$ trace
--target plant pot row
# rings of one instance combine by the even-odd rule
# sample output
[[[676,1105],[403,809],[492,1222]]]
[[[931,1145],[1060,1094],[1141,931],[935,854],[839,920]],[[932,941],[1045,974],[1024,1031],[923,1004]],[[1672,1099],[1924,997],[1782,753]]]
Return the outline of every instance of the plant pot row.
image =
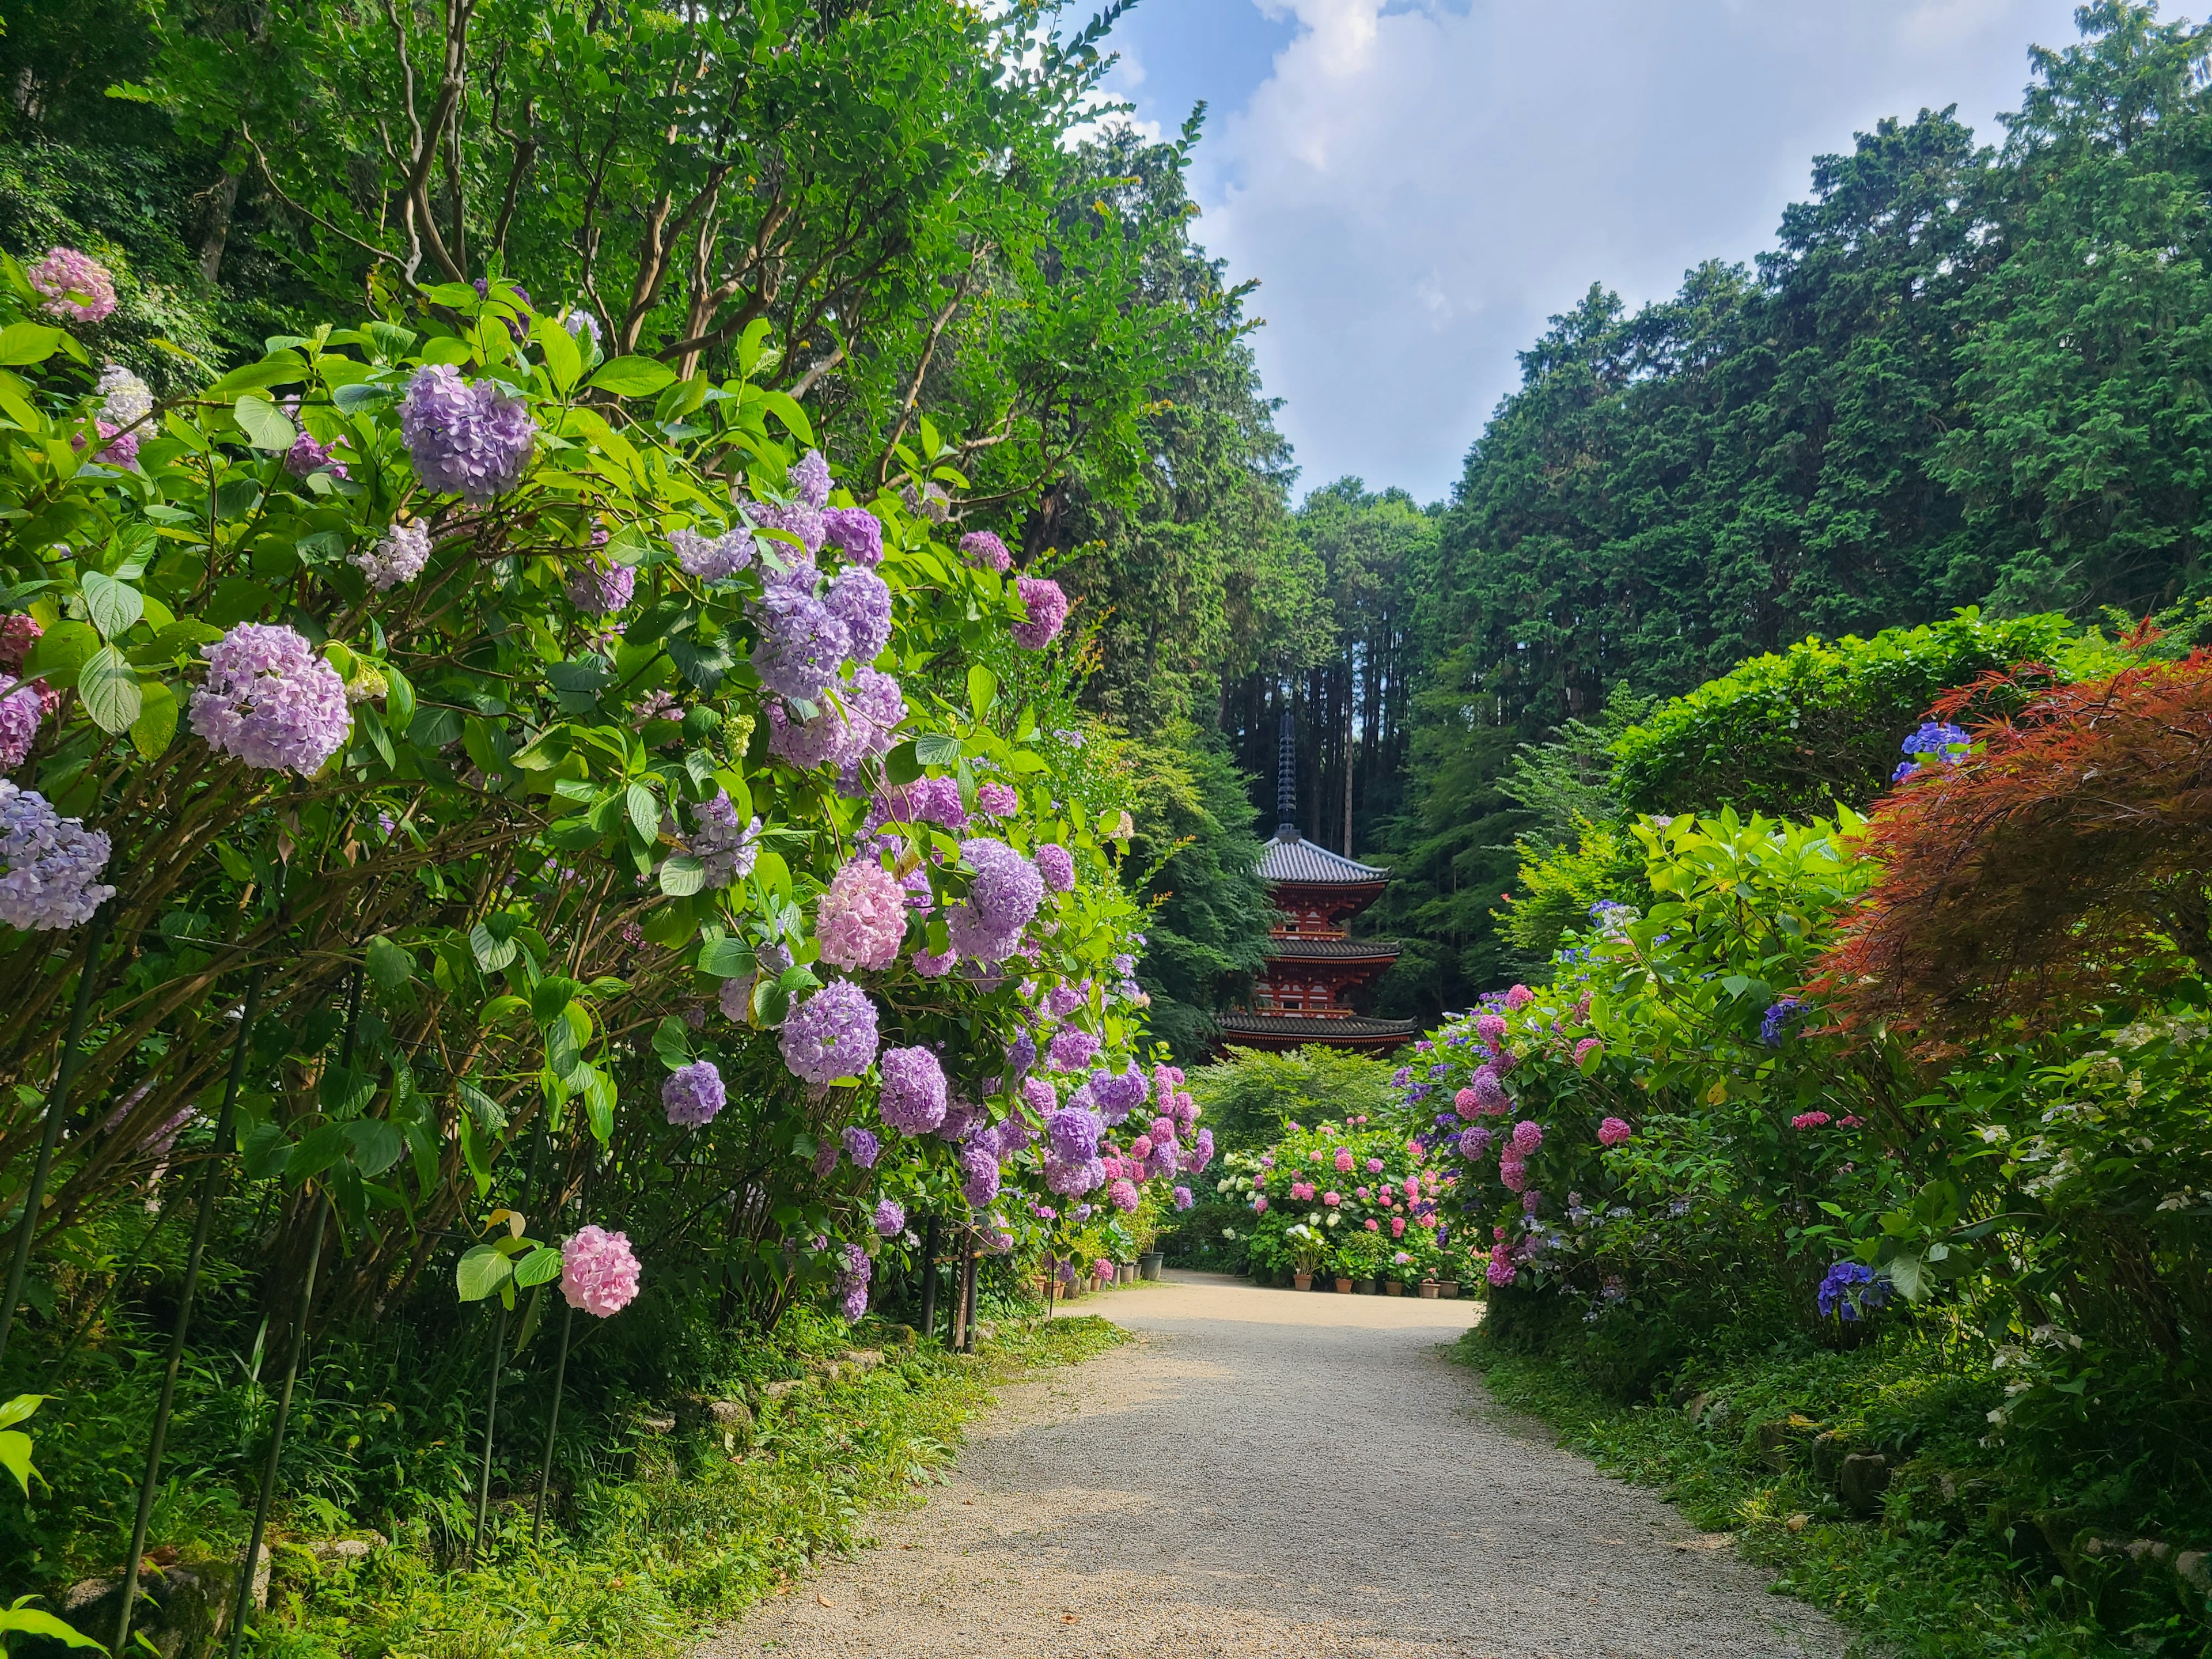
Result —
[[[1333,1287],[1337,1293],[1381,1294],[1397,1296],[1413,1293],[1429,1299],[1455,1299],[1460,1292],[1457,1280],[1425,1280],[1415,1284],[1397,1280],[1354,1279],[1342,1276],[1322,1281],[1322,1289]],[[1293,1287],[1301,1291],[1315,1289],[1315,1275],[1296,1273],[1292,1277]]]

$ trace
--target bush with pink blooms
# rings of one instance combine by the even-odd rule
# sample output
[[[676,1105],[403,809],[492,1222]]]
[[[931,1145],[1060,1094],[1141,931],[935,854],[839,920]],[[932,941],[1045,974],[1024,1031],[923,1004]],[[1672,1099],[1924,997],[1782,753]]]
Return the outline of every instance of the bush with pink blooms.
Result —
[[[1455,1244],[1450,1206],[1462,1176],[1413,1139],[1395,1115],[1388,1123],[1361,1117],[1346,1121],[1286,1122],[1282,1137],[1258,1151],[1229,1152],[1215,1192],[1243,1212],[1231,1226],[1242,1243],[1247,1271],[1272,1282],[1292,1273],[1300,1240],[1310,1234],[1323,1241],[1322,1277],[1415,1285],[1428,1278],[1458,1278],[1466,1261],[1465,1246]]]

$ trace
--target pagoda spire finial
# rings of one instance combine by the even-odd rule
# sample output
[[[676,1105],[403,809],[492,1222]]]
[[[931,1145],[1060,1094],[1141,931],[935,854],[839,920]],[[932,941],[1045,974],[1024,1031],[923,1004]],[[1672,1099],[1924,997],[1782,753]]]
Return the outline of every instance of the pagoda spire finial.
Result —
[[[1298,833],[1296,823],[1296,747],[1293,714],[1286,702],[1281,715],[1279,744],[1279,773],[1278,782],[1279,837],[1297,838]]]

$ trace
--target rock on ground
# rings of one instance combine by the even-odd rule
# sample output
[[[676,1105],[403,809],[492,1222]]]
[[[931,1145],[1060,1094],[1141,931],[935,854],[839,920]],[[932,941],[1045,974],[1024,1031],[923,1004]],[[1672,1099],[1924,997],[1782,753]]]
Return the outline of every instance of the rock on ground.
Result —
[[[1127,1326],[1139,1340],[1088,1364],[1004,1390],[1002,1407],[978,1424],[951,1480],[917,1510],[886,1518],[878,1547],[824,1569],[702,1645],[694,1659],[802,1655],[829,1659],[1038,1659],[1099,1656],[1174,1659],[1405,1655],[1419,1659],[1752,1659],[1844,1653],[1844,1635],[1816,1612],[1766,1593],[1763,1576],[1717,1538],[1700,1538],[1670,1507],[1553,1446],[1540,1426],[1499,1410],[1471,1373],[1439,1352],[1476,1316],[1474,1304],[1276,1291],[1194,1273],[1117,1291],[1078,1305]]]

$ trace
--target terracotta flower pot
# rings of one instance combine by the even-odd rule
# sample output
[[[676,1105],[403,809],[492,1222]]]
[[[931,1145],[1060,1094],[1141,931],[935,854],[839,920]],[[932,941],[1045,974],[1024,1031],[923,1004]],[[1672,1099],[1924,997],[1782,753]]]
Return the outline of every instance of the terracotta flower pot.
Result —
[[[1350,1278],[1340,1276],[1334,1279],[1334,1287],[1337,1293],[1349,1294],[1352,1292],[1353,1282]]]
[[[1293,1282],[1295,1289],[1301,1291],[1310,1291],[1312,1284],[1312,1274],[1305,1273],[1297,1273],[1293,1274]]]
[[[1459,1282],[1455,1280],[1438,1281],[1439,1297],[1444,1299],[1456,1299],[1460,1293]]]
[[[1437,1282],[1433,1280],[1424,1280],[1419,1287],[1419,1295],[1425,1299],[1437,1299],[1439,1293],[1439,1287]]]
[[[1401,1282],[1392,1280],[1385,1282],[1383,1288],[1386,1294],[1392,1297],[1403,1296],[1405,1287]]]

